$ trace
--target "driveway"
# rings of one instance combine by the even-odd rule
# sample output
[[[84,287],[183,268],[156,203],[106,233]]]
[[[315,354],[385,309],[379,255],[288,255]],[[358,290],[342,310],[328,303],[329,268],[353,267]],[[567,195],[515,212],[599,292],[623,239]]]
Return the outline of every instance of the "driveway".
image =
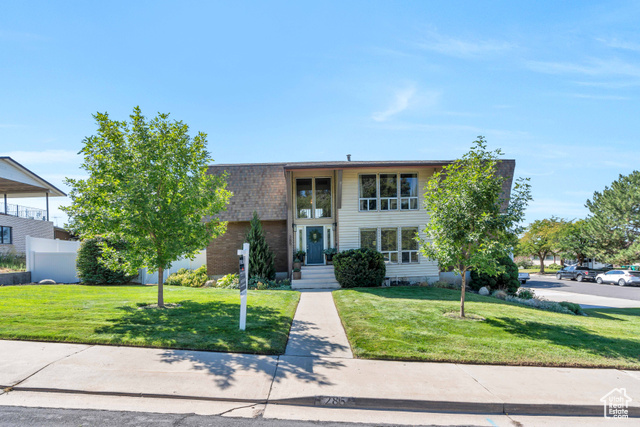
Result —
[[[531,279],[523,286],[534,290],[536,295],[552,301],[568,301],[580,304],[584,308],[607,307],[612,308],[635,307],[640,307],[640,287],[610,285],[604,284],[598,284],[594,282],[578,282],[567,279],[559,280],[553,276],[531,275]]]

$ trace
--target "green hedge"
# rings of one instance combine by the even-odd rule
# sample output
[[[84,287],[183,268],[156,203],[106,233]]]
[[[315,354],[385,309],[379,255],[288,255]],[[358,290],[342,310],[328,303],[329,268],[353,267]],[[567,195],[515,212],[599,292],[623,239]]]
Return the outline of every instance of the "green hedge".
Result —
[[[117,251],[124,248],[125,242],[120,241],[116,242],[110,241],[101,237],[84,240],[78,252],[76,263],[77,274],[82,283],[91,284],[105,284],[109,285],[118,284],[123,284],[129,282],[137,276],[134,274],[130,274],[123,269],[112,269],[108,268],[99,262],[102,252],[101,244],[105,243],[110,247]]]
[[[184,268],[180,269],[175,273],[171,274],[165,281],[165,285],[173,286],[202,287],[208,279],[206,265],[204,265],[195,270],[192,270]]]
[[[475,271],[471,271],[471,288],[477,291],[482,287],[488,287],[491,291],[500,290],[504,290],[511,295],[513,295],[517,292],[520,285],[518,278],[518,267],[510,257],[503,257],[498,260],[499,265],[505,266],[505,273],[499,274],[496,276],[490,276],[483,273],[479,273]]]
[[[343,288],[364,287],[372,287],[381,286],[385,277],[386,269],[383,256],[381,253],[371,249],[353,249],[338,253],[333,256],[333,262],[336,279]]]

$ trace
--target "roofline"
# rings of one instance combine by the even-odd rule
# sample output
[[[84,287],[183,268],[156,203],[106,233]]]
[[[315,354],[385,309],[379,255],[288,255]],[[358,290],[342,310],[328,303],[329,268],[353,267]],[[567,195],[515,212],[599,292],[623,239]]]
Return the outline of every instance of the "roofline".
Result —
[[[8,156],[0,156],[0,160],[6,160],[12,163],[16,166],[21,169],[26,173],[34,177],[48,186],[47,190],[52,190],[56,192],[60,193],[60,195],[53,194],[52,196],[57,197],[65,197],[68,195],[50,183],[21,164]]]
[[[449,165],[455,162],[455,160],[413,160],[399,161],[393,160],[391,161],[345,161],[311,162],[285,162],[263,163],[248,163],[226,164],[214,164],[207,167],[211,168],[238,167],[258,166],[275,167],[279,166],[286,170],[323,169],[341,169],[354,168],[377,167],[441,167]],[[511,162],[515,162],[515,159],[501,159],[498,161]]]

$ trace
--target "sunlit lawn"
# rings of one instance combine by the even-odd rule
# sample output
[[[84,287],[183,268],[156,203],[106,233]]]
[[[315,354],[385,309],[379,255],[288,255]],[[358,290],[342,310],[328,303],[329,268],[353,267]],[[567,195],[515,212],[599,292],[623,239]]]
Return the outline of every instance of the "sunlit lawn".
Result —
[[[422,287],[393,287],[334,291],[334,298],[354,353],[358,358],[440,361],[469,363],[556,366],[607,367],[640,369],[640,309],[597,309],[585,310],[588,316],[577,316],[544,311],[473,294],[467,296],[466,313],[482,317],[484,321],[461,320],[445,316],[459,311],[460,291]]]
[[[246,332],[239,331],[239,291],[210,288],[197,289],[165,286],[165,303],[179,303],[182,307],[167,309],[140,309],[138,306],[157,303],[157,286],[91,286],[69,285],[35,286],[0,286],[0,339],[35,340],[205,350],[268,354],[279,354],[284,352],[292,320],[299,298],[299,293],[288,291],[249,291]]]

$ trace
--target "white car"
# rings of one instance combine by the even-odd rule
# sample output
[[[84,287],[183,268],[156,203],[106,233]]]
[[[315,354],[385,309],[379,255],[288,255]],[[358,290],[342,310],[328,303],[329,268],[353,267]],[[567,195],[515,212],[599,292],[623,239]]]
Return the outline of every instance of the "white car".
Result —
[[[605,283],[613,283],[622,286],[629,284],[640,285],[640,271],[624,270],[618,270],[614,269],[600,274],[596,276],[596,282],[600,284]]]

